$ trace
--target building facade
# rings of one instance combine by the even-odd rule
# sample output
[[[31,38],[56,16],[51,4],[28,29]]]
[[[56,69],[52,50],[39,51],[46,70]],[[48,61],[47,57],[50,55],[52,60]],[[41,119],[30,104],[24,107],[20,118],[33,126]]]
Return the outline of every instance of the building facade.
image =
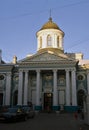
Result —
[[[27,57],[23,59],[18,61],[16,56],[14,56],[13,61],[12,63],[6,63],[2,60],[1,51],[0,54],[0,105],[26,105],[30,102],[32,102],[34,111],[35,110],[47,110],[48,107],[52,110],[56,111],[62,109],[60,110],[64,109],[68,111],[76,110],[78,106],[84,107],[83,106],[83,97],[87,94],[89,94],[89,60],[83,60],[83,54],[81,53],[65,53],[64,50],[63,43],[64,33],[59,27],[56,23],[53,22],[51,16],[48,21],[41,28],[36,34],[37,38],[37,51],[35,54],[31,55],[27,55]]]

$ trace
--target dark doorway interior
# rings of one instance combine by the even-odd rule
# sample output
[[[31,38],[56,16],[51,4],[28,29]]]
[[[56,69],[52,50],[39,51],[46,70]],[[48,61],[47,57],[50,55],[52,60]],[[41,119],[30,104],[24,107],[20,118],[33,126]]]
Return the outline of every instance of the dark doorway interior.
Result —
[[[13,105],[17,105],[18,93],[17,89],[14,93],[13,98]]]
[[[52,110],[52,106],[53,98],[53,94],[51,93],[44,93],[44,110],[49,110],[47,109]]]
[[[85,94],[84,89],[83,91],[82,89],[78,91],[77,95],[78,107],[79,105],[82,109],[83,107],[83,99]]]

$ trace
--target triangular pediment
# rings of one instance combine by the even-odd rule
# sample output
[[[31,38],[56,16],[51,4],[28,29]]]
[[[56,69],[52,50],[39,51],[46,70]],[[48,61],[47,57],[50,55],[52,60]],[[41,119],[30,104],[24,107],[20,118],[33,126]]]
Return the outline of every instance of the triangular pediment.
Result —
[[[27,57],[20,62],[40,62],[44,61],[42,62],[47,61],[45,62],[50,61],[68,61],[69,59],[69,61],[74,59],[67,58],[69,57],[67,56],[63,53],[64,54],[55,54],[54,52],[48,51],[47,52],[41,53],[37,53],[34,55]]]

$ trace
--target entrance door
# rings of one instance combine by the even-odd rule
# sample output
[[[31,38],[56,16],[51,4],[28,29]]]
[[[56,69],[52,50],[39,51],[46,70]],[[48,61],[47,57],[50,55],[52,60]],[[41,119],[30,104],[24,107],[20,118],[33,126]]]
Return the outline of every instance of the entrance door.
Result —
[[[44,93],[44,110],[48,110],[48,106],[50,110],[52,110],[52,106],[53,98],[53,94],[51,93]]]

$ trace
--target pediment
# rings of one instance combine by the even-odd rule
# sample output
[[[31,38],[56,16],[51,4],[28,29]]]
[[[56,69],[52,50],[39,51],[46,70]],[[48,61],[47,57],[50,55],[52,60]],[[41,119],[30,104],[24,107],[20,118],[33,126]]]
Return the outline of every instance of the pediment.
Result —
[[[41,54],[37,53],[34,55],[27,57],[21,61],[24,62],[41,62],[44,61],[42,62],[47,61],[45,62],[50,61],[67,61],[72,59],[67,58],[69,57],[64,54],[56,54],[53,52],[45,52],[43,53],[39,53]]]

